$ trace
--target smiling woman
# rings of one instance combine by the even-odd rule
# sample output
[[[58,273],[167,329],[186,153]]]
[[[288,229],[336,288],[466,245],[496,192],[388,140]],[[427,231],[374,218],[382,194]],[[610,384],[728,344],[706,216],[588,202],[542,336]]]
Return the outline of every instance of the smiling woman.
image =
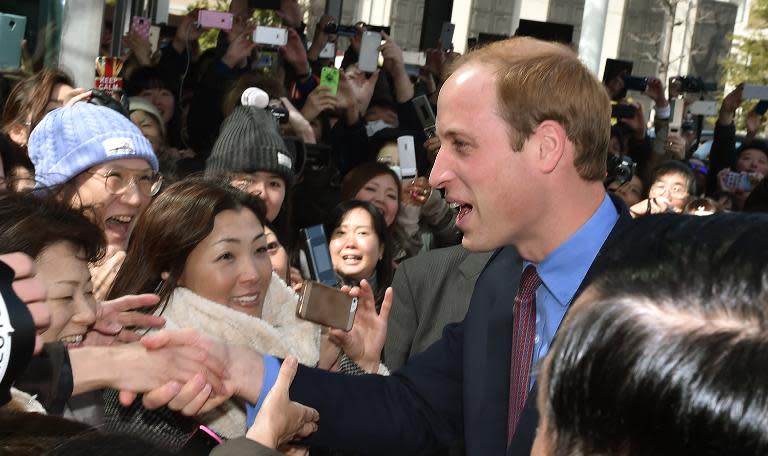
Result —
[[[108,245],[106,268],[91,265],[98,298],[103,298],[111,283],[110,271],[118,266],[109,261],[121,259],[116,254],[125,249],[137,219],[160,188],[163,179],[158,173],[158,162],[149,142],[128,118],[108,108],[80,102],[68,107],[57,109],[46,115],[30,136],[28,151],[36,171],[36,189],[52,191],[59,200],[73,207],[84,208],[90,219],[103,229]]]
[[[0,254],[21,251],[34,258],[38,278],[42,280],[48,290],[47,302],[51,315],[51,325],[40,335],[45,343],[61,341],[71,348],[80,346],[86,333],[96,321],[96,303],[93,296],[93,288],[87,262],[98,260],[104,253],[105,244],[102,232],[81,213],[53,201],[20,194],[7,193],[0,196]]]
[[[140,219],[128,247],[125,261],[115,280],[110,296],[120,296],[140,290],[158,293],[160,300],[156,313],[166,318],[168,328],[196,328],[231,344],[248,346],[255,350],[283,357],[294,354],[303,364],[314,365],[319,358],[319,327],[295,318],[297,296],[272,270],[265,231],[264,205],[259,198],[230,186],[228,182],[197,178],[185,180],[172,185],[155,199]],[[226,438],[245,434],[245,416],[241,404],[231,399],[200,420]],[[136,409],[136,421],[149,412]]]

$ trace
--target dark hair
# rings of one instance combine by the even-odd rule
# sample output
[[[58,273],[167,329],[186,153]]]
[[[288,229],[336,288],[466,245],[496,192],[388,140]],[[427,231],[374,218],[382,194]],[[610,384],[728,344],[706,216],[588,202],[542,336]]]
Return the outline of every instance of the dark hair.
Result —
[[[736,151],[737,160],[741,153],[747,150],[752,149],[757,150],[761,152],[768,158],[768,141],[760,139],[755,139],[748,143],[742,143]]]
[[[285,189],[285,193],[283,202],[277,215],[269,224],[270,227],[281,241],[281,243],[287,250],[292,251],[296,249],[297,238],[296,232],[293,228],[293,186],[288,182],[279,174],[272,173],[283,181]],[[260,171],[255,169],[239,172],[227,171],[217,172],[206,177],[209,179],[213,179],[223,184],[231,185],[231,182],[244,174],[254,173]]]
[[[10,133],[11,128],[16,125],[25,125],[29,116],[30,119],[29,132],[31,132],[46,114],[46,108],[49,102],[54,87],[59,84],[74,85],[72,79],[63,71],[53,68],[45,68],[31,76],[18,82],[9,95],[4,108],[2,118],[3,132]]]
[[[397,187],[398,211],[399,209],[401,195],[400,180],[396,173],[388,165],[375,161],[370,161],[359,165],[352,169],[344,176],[341,186],[341,200],[348,200],[355,199],[357,194],[362,187],[372,179],[380,175],[388,175],[392,177]],[[393,227],[396,223],[396,217],[393,223]]]
[[[160,449],[138,437],[121,434],[99,432],[86,424],[56,416],[3,410],[0,414],[0,453],[18,456],[58,455],[109,456],[130,456],[137,455],[164,456],[172,453]]]
[[[686,178],[688,194],[692,197],[696,195],[696,177],[689,165],[683,162],[675,160],[671,160],[661,164],[654,168],[652,183],[662,176],[673,174],[678,174],[683,176]]]
[[[156,68],[152,67],[139,67],[131,75],[126,85],[126,91],[129,96],[139,96],[142,91],[153,89],[164,89],[170,91],[173,95],[178,105],[178,83],[175,84],[160,71]]]
[[[266,224],[264,205],[259,198],[239,190],[222,181],[203,178],[188,178],[172,185],[154,199],[145,212],[140,216],[129,242],[125,259],[116,277],[109,295],[110,299],[130,294],[154,292],[160,296],[162,305],[171,296],[184,269],[186,260],[192,250],[212,232],[216,215],[226,210],[241,210],[245,208],[252,211],[262,225]],[[169,272],[168,280],[161,280],[162,272]]]
[[[595,292],[589,302],[579,302],[566,319],[545,362],[541,387],[542,420],[546,420],[553,455],[745,455],[768,454],[768,435],[765,418],[768,414],[768,371],[757,366],[768,366],[768,218],[758,215],[722,214],[710,217],[665,214],[636,220],[622,234],[619,242],[608,249],[590,290]]]
[[[84,261],[97,262],[103,257],[106,247],[106,241],[102,230],[87,218],[81,210],[71,208],[49,196],[38,197],[29,193],[19,193],[8,192],[0,194],[0,254],[19,251],[35,258],[46,248],[58,242],[67,241],[84,251]]]
[[[28,171],[33,178],[34,176],[34,165],[22,147],[15,143],[5,133],[0,133],[0,158],[2,161],[2,166],[5,177],[5,185],[10,190],[14,190],[15,183],[22,178],[18,175],[18,168],[22,168]]]
[[[393,247],[390,235],[382,214],[373,204],[368,202],[353,199],[341,202],[331,211],[324,225],[324,229],[329,242],[331,240],[333,233],[341,224],[347,213],[354,209],[360,208],[368,212],[371,217],[374,230],[379,240],[380,245],[384,246],[382,258],[378,262],[376,266],[376,276],[377,288],[375,291],[377,302],[381,302],[386,288],[390,286],[394,273]]]

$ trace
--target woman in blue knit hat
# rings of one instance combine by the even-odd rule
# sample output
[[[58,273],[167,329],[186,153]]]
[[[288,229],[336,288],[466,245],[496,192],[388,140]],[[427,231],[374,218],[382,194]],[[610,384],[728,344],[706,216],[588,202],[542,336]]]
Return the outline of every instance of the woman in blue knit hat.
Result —
[[[29,136],[28,151],[36,171],[36,190],[52,190],[60,199],[74,207],[86,208],[90,218],[103,229],[107,242],[107,258],[103,264],[92,267],[96,297],[104,298],[123,259],[128,241],[137,219],[160,189],[162,178],[158,173],[158,161],[150,143],[136,126],[125,116],[108,108],[86,103],[76,103],[70,107],[59,108],[46,115]]]

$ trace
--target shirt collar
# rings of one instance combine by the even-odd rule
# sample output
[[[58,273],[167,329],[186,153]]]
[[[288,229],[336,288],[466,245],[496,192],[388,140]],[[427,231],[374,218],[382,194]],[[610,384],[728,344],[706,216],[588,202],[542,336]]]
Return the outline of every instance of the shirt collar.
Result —
[[[619,215],[611,199],[606,193],[603,201],[595,213],[567,240],[552,252],[536,267],[543,284],[562,307],[568,306],[586,275],[594,260],[618,219]],[[532,263],[524,260],[523,268]]]

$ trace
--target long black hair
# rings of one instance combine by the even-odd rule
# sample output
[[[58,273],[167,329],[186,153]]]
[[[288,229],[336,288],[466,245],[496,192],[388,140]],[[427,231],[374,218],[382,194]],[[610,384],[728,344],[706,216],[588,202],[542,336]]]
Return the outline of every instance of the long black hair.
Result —
[[[360,208],[366,211],[371,217],[374,230],[379,240],[380,245],[384,246],[382,258],[378,262],[376,266],[376,290],[374,290],[377,303],[380,303],[383,298],[386,288],[390,286],[394,275],[393,248],[391,238],[382,214],[374,205],[368,202],[353,199],[344,201],[338,204],[330,213],[324,225],[324,229],[329,242],[333,233],[341,224],[347,213],[354,209]]]

